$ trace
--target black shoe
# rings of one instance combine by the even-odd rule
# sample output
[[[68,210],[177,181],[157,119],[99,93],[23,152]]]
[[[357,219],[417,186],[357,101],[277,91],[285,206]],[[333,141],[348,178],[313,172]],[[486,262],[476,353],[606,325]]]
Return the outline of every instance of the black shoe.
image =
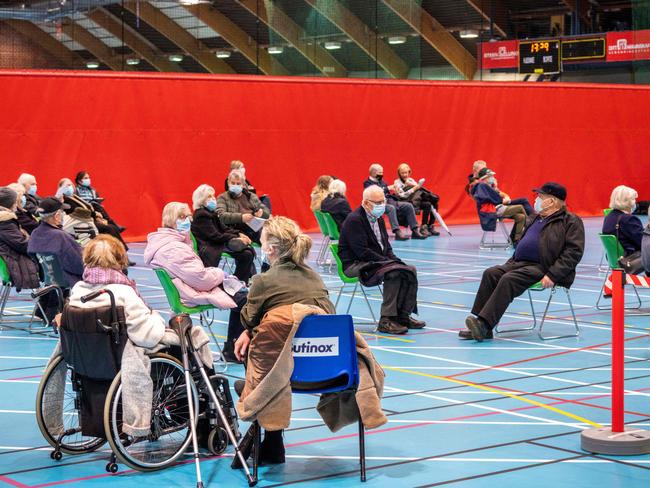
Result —
[[[255,425],[251,425],[246,433],[239,443],[238,447],[245,461],[250,457],[253,449],[254,439]],[[242,469],[243,467],[242,463],[240,462],[239,458],[236,454],[231,464],[231,469]]]
[[[233,385],[235,391],[238,396],[241,396],[245,386],[245,380],[236,380]]]
[[[137,263],[129,260],[128,265],[129,267],[136,266]]]
[[[412,230],[411,239],[420,240],[426,239],[429,236],[422,234],[418,228],[416,228]]]
[[[459,331],[458,335],[459,339],[464,340],[469,340],[473,339],[471,331],[467,329],[464,329]],[[493,339],[493,331],[489,329],[485,337],[485,339]]]
[[[409,316],[409,317],[402,318],[398,319],[399,323],[409,329],[421,329],[425,327],[426,323],[423,321],[415,319],[414,318]]]
[[[424,225],[423,225],[419,227],[419,233],[426,237],[429,237],[430,234],[428,226]]]
[[[404,334],[408,332],[408,328],[395,320],[388,317],[382,317],[379,322],[377,331],[389,334]]]
[[[429,225],[429,234],[432,236],[439,236],[440,234],[439,232],[435,230],[435,228],[433,224]]]
[[[483,320],[479,318],[472,316],[468,316],[465,321],[466,327],[470,331],[472,336],[476,341],[481,342],[487,337],[487,333],[489,329],[485,324]]]
[[[283,430],[277,431],[265,431],[264,439],[260,445],[259,461],[259,465],[282,464],[286,462],[285,455],[285,449],[282,436]]]
[[[225,360],[229,363],[242,364],[242,361],[238,360],[234,352],[234,342],[230,341],[226,341],[222,349],[222,355]]]
[[[402,229],[398,229],[394,231],[395,240],[398,241],[405,241],[409,239],[409,238],[404,232]]]

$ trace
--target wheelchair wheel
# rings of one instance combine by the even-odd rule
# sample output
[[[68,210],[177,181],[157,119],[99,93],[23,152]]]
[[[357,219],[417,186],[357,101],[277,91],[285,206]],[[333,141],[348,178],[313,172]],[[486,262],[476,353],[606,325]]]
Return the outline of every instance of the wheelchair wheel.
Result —
[[[151,358],[151,378],[153,382],[153,399],[150,435],[143,437],[133,437],[123,433],[122,404],[122,391],[121,372],[116,376],[108,392],[104,409],[104,426],[109,444],[119,460],[134,469],[141,471],[152,471],[164,468],[174,463],[186,450],[191,440],[191,434],[186,384],[183,367],[171,356],[160,354]],[[191,384],[192,398],[197,419],[199,414],[199,395],[193,380]]]
[[[62,452],[69,454],[80,454],[92,452],[102,446],[107,441],[102,437],[92,437],[82,435],[79,423],[79,414],[76,406],[77,394],[73,389],[72,372],[67,366],[61,355],[50,363],[43,375],[37,391],[36,404],[36,414],[38,426],[46,441],[55,448],[52,458],[59,460]],[[65,382],[63,396],[62,413],[63,424],[58,426],[53,425],[57,419],[50,416],[59,416],[57,410],[61,408],[60,382],[56,380],[55,374],[65,378]],[[62,438],[60,445],[56,445],[59,437],[65,431],[71,433]]]

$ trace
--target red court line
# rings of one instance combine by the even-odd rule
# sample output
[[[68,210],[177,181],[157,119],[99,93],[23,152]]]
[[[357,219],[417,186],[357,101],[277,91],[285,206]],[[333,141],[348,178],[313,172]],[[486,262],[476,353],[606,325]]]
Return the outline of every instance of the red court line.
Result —
[[[582,351],[589,350],[609,345],[611,345],[611,342],[603,343],[570,350],[564,350],[544,355],[527,358],[497,365],[480,368],[459,373],[452,375],[446,376],[446,378],[455,378],[466,375],[479,372],[492,370],[494,369],[507,367],[518,364],[564,355]],[[645,338],[649,337],[647,335],[643,335],[625,339],[626,342]]]
[[[13,378],[6,379],[5,381],[15,381],[29,379],[40,378],[43,376],[41,375],[31,375],[33,376],[28,376]]]
[[[0,482],[3,482],[11,486],[18,488],[32,488],[28,485],[26,485],[11,479],[7,477],[3,476],[0,475]]]

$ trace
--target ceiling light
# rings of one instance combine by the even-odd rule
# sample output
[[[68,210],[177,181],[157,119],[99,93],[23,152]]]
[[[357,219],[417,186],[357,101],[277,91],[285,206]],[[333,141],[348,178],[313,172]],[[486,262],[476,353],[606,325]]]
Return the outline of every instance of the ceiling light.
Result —
[[[98,61],[89,61],[86,63],[86,67],[89,69],[95,69],[99,68],[100,64]]]
[[[268,53],[273,54],[279,54],[283,53],[283,47],[281,46],[269,46],[267,49]]]
[[[479,34],[478,30],[472,29],[467,29],[469,30],[464,30],[460,31],[460,37],[465,39],[478,38]]]
[[[202,0],[179,0],[179,3],[182,5],[196,5],[202,2],[200,1]]]
[[[139,58],[127,58],[126,60],[126,64],[130,66],[132,66],[139,65],[141,61]]]
[[[325,49],[330,50],[334,50],[341,49],[342,45],[341,42],[335,41],[327,41],[329,42],[325,42],[324,45]]]
[[[231,56],[231,52],[228,50],[217,50],[215,54],[216,54],[216,57],[222,59],[226,59],[230,57]]]
[[[183,55],[181,54],[172,54],[168,56],[169,61],[174,62],[178,62],[176,63],[183,61]]]
[[[388,44],[394,45],[401,44],[405,43],[407,39],[406,36],[400,36],[394,36],[388,37],[387,42],[388,40]]]

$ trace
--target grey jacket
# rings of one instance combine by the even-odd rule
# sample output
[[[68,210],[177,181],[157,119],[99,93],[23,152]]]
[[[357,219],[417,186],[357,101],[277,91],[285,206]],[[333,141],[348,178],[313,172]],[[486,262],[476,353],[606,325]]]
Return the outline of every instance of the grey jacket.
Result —
[[[263,212],[261,218],[266,219],[270,218],[270,212],[266,206],[262,204],[256,194],[244,190],[240,197],[235,198],[227,191],[219,195],[217,199],[217,214],[221,222],[225,225],[230,226],[243,223],[242,218],[242,214],[239,209],[238,200],[240,198],[248,199],[251,208],[253,213],[257,212],[261,208]]]

